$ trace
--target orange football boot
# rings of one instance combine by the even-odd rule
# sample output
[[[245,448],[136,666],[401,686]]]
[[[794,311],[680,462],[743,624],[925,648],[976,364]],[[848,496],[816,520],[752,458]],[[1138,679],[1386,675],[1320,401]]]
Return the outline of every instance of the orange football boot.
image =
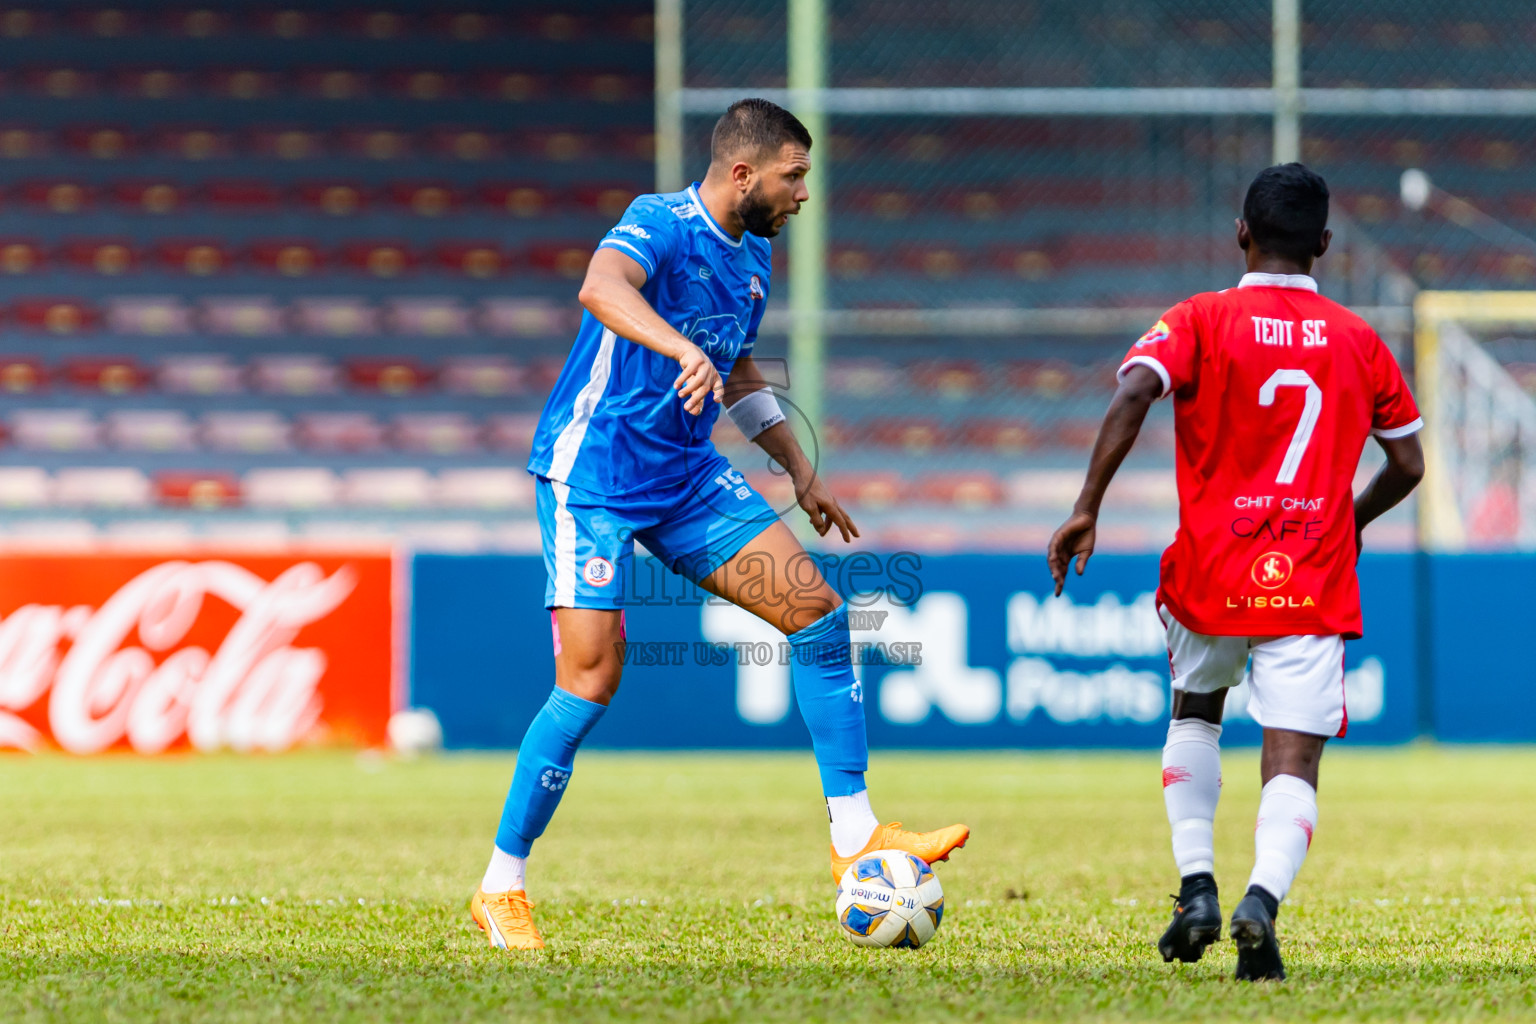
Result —
[[[470,901],[469,909],[476,924],[487,936],[492,947],[508,949],[543,949],[545,943],[532,918],[533,905],[524,890],[514,890],[501,893],[490,894],[478,889]]]
[[[954,850],[964,846],[970,835],[968,826],[957,824],[929,832],[913,832],[902,829],[900,821],[878,827],[864,848],[853,856],[839,857],[834,845],[831,850],[831,867],[834,883],[839,882],[847,868],[858,859],[874,851],[892,849],[910,853],[929,864],[947,860]]]

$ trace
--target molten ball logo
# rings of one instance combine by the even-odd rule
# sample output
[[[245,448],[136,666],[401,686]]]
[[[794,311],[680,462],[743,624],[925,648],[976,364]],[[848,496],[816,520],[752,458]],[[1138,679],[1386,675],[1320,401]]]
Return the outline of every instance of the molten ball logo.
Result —
[[[1258,557],[1252,566],[1251,577],[1256,584],[1267,589],[1275,589],[1289,582],[1293,573],[1293,564],[1290,556],[1277,552],[1268,552]]]

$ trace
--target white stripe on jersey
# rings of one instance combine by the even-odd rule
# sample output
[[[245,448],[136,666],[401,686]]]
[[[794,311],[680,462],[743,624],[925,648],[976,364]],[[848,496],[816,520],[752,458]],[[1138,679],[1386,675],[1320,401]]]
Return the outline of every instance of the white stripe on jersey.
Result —
[[[576,551],[577,535],[575,518],[568,510],[566,504],[569,493],[569,485],[551,480],[551,487],[557,503],[554,514],[555,526],[554,555],[556,568],[554,603],[556,607],[574,607],[576,580]]]
[[[599,350],[593,362],[587,384],[583,386],[573,402],[572,420],[562,429],[553,446],[548,479],[563,481],[573,467],[595,408],[607,386],[611,369],[612,355],[616,337],[613,331],[605,328],[602,334]]]
[[[610,238],[599,242],[598,249],[607,246],[621,246],[626,249],[642,262],[650,274],[654,275],[655,269],[650,259],[635,246],[623,240]]]

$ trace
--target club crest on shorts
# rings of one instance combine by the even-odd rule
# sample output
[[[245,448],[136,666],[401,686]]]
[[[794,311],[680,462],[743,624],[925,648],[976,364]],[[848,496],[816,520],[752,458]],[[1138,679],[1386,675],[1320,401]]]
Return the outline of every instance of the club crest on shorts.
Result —
[[[608,585],[614,579],[614,568],[611,562],[601,557],[592,557],[583,565],[583,577],[586,583],[593,586],[600,587]]]
[[[1289,582],[1293,573],[1293,563],[1288,555],[1278,552],[1266,552],[1256,559],[1251,569],[1251,577],[1256,584],[1266,589],[1275,589]]]
[[[766,296],[759,275],[752,274],[749,283],[749,295],[754,300],[761,300]]]

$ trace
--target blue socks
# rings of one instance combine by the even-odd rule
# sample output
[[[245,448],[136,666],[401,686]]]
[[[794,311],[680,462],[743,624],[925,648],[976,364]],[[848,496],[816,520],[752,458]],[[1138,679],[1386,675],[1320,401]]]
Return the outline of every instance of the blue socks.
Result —
[[[814,752],[820,772],[825,797],[848,797],[865,790],[864,774],[867,769],[867,742],[862,691],[852,672],[847,605],[841,606],[788,638],[792,648],[792,679],[798,707],[811,735]]]
[[[495,840],[497,849],[516,857],[527,857],[533,841],[543,834],[557,807],[571,776],[576,749],[606,711],[606,706],[588,701],[556,687],[530,725],[519,748],[516,767]]]

